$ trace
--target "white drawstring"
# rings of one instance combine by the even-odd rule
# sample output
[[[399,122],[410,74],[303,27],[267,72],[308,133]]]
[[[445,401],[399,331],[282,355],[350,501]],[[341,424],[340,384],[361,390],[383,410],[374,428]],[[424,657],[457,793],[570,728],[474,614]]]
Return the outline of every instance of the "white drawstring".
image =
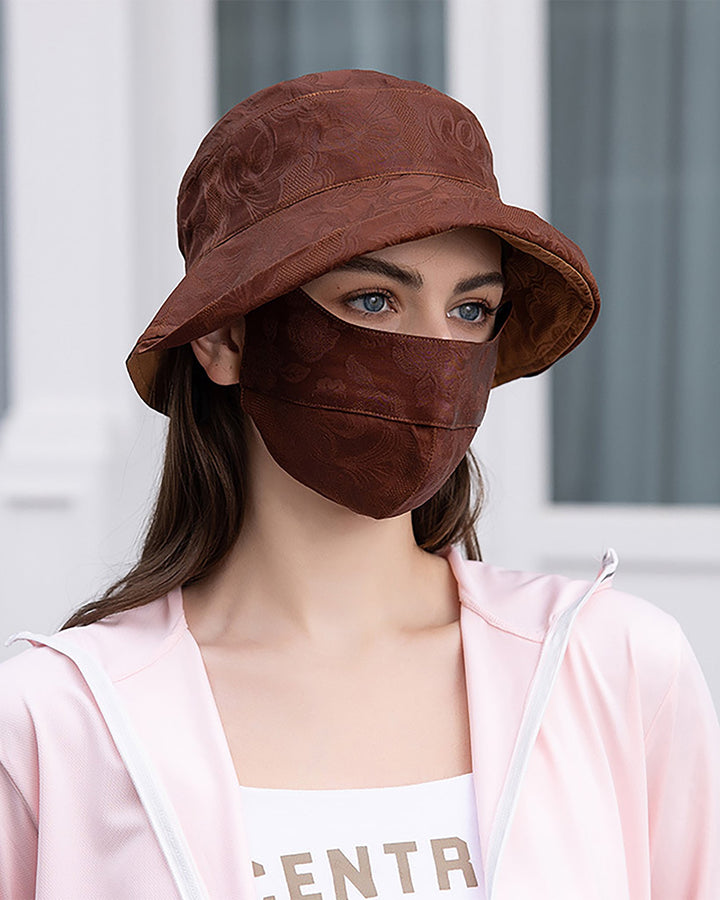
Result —
[[[198,871],[175,811],[136,734],[112,682],[104,669],[91,654],[67,640],[25,631],[13,635],[5,642],[6,646],[18,640],[24,640],[48,646],[70,658],[81,672],[101,712],[149,818],[178,890],[181,900],[210,900]]]
[[[575,618],[582,607],[601,585],[616,572],[619,558],[613,549],[608,549],[603,558],[601,571],[593,583],[581,597],[561,613],[546,634],[536,672],[529,691],[527,703],[489,839],[485,865],[486,900],[492,900],[496,875],[501,857],[518,803],[520,788],[529,760],[554,684],[559,672]]]

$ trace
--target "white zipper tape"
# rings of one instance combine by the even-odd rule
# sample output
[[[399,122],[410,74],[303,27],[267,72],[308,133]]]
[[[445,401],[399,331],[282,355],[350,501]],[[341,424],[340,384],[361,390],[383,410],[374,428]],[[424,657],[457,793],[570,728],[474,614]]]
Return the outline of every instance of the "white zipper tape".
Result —
[[[602,584],[616,572],[619,558],[613,549],[608,549],[603,558],[601,572],[586,592],[560,615],[549,630],[544,640],[537,669],[530,688],[528,699],[491,832],[486,859],[486,900],[492,900],[496,875],[501,857],[518,803],[520,788],[539,729],[563,660],[573,622],[581,608]]]

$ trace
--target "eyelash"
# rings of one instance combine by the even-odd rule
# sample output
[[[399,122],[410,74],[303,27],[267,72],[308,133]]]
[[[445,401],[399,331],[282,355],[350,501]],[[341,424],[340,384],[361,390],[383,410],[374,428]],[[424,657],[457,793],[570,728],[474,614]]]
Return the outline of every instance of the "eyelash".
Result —
[[[388,311],[384,309],[374,313],[363,310],[351,305],[351,301],[357,300],[368,295],[378,295],[384,297],[389,306],[392,294],[384,289],[371,289],[369,290],[363,290],[343,298],[343,303],[355,312],[364,317],[369,318],[374,318]],[[491,307],[489,303],[481,300],[473,300],[458,305],[455,309],[465,306],[476,306],[480,308],[482,314],[475,320],[464,319],[458,316],[453,316],[464,323],[473,326],[477,326],[486,324],[488,319],[494,317],[499,309]]]

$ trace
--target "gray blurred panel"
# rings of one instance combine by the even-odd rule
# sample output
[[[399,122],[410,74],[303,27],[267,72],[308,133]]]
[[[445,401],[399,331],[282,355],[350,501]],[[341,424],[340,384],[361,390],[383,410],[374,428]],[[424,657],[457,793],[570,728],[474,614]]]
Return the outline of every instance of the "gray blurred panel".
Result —
[[[268,85],[314,71],[349,68],[378,69],[401,77],[419,80],[443,90],[445,78],[445,5],[443,0],[219,0],[216,4],[218,48],[218,114],[223,113],[243,98]]]
[[[720,298],[715,270],[720,234],[720,3],[700,0],[616,0],[550,0],[551,118],[551,214],[553,222],[583,248],[597,277],[603,301],[599,323],[584,344],[556,366],[553,375],[554,500],[564,502],[720,504]]]

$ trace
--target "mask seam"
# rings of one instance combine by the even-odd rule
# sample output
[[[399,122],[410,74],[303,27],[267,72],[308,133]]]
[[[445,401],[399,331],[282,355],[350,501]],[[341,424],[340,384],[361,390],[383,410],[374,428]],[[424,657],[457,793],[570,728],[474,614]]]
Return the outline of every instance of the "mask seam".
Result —
[[[378,413],[355,407],[340,407],[323,404],[316,404],[279,396],[272,393],[241,385],[241,402],[246,394],[255,395],[301,407],[319,410],[343,412],[350,414],[358,414],[373,418],[413,425],[420,427],[440,428],[444,430],[453,431],[472,429],[477,429],[480,425],[474,423],[470,424],[448,425],[436,422],[420,422],[387,414]]]

